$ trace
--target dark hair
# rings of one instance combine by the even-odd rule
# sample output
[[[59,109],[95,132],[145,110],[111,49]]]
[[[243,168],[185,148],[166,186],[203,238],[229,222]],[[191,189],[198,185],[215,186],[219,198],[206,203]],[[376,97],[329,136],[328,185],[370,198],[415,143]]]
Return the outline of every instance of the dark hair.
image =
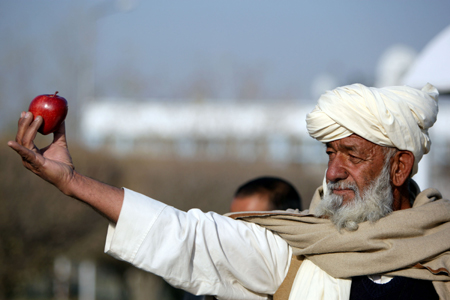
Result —
[[[289,208],[302,210],[301,203],[301,198],[294,186],[285,180],[275,177],[259,177],[243,184],[238,188],[233,197],[244,197],[259,193],[262,194],[268,194],[271,203],[275,210],[285,210]]]

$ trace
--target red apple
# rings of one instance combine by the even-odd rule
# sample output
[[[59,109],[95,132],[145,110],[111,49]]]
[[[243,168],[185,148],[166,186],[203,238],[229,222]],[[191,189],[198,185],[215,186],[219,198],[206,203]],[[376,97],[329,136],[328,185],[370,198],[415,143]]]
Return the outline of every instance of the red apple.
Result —
[[[34,117],[41,116],[43,119],[43,123],[38,130],[41,134],[46,135],[55,131],[58,127],[64,120],[67,114],[68,110],[68,104],[65,98],[57,95],[58,91],[56,91],[55,94],[48,94],[40,95],[34,98],[30,104],[29,111],[32,112]]]

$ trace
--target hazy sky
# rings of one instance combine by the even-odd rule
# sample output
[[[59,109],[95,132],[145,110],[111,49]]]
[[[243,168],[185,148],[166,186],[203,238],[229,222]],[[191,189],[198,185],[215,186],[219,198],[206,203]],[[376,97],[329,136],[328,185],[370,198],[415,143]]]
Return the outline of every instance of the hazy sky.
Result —
[[[334,0],[318,1],[213,0],[127,1],[125,5],[132,4],[132,9],[124,12],[117,8],[117,1],[59,0],[6,0],[0,2],[0,57],[14,53],[19,60],[28,65],[29,71],[15,71],[16,64],[0,67],[10,82],[5,88],[15,86],[14,82],[22,80],[23,72],[31,74],[33,78],[24,88],[34,89],[30,94],[41,93],[34,90],[58,89],[77,84],[66,72],[72,68],[80,74],[85,56],[91,63],[86,67],[95,73],[95,96],[133,96],[134,88],[138,97],[181,97],[196,86],[209,85],[209,95],[218,98],[232,98],[244,94],[242,85],[256,84],[256,96],[263,98],[310,98],[310,87],[314,77],[326,72],[336,77],[339,84],[348,84],[358,80],[373,83],[377,62],[384,51],[394,44],[404,44],[419,52],[436,34],[450,24],[450,0],[425,1],[413,0],[396,1],[370,0],[338,1]],[[121,78],[130,78],[129,88],[119,89]]]

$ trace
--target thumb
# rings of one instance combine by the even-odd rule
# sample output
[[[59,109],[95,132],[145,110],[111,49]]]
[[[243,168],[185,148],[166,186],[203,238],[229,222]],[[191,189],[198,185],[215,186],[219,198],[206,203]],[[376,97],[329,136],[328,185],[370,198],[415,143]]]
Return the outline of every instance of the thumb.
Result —
[[[53,143],[57,143],[61,145],[61,143],[67,146],[67,144],[65,132],[65,121],[63,121],[59,126],[54,133],[53,142]]]

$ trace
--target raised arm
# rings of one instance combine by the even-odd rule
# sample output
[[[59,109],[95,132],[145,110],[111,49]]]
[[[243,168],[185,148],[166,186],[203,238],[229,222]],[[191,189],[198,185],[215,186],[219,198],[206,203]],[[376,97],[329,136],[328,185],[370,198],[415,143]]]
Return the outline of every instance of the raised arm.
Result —
[[[289,266],[292,250],[280,236],[254,224],[246,223],[213,213],[203,213],[199,210],[184,212],[132,191],[116,188],[84,176],[75,171],[66,141],[64,123],[54,134],[54,141],[48,146],[39,150],[33,142],[43,118],[37,117],[33,122],[33,115],[29,112],[21,114],[16,139],[7,144],[21,156],[24,166],[37,175],[55,186],[65,194],[88,204],[112,222],[109,227],[105,250],[109,254],[119,259],[125,260],[138,267],[161,276],[173,285],[194,293],[216,295],[222,299],[268,299],[270,294],[274,293],[285,277]]]
[[[38,129],[43,121],[40,116],[36,117],[33,122],[33,115],[29,112],[22,112],[21,116],[18,123],[18,129],[15,141],[9,141],[7,145],[17,152],[22,158],[23,165],[32,172],[58,188],[64,194],[86,203],[92,207],[110,221],[116,223],[120,213],[123,201],[124,193],[121,188],[114,187],[82,175],[75,170],[68,148],[66,138],[64,121],[54,135],[53,142],[48,146],[41,149],[37,148],[34,142]]]

